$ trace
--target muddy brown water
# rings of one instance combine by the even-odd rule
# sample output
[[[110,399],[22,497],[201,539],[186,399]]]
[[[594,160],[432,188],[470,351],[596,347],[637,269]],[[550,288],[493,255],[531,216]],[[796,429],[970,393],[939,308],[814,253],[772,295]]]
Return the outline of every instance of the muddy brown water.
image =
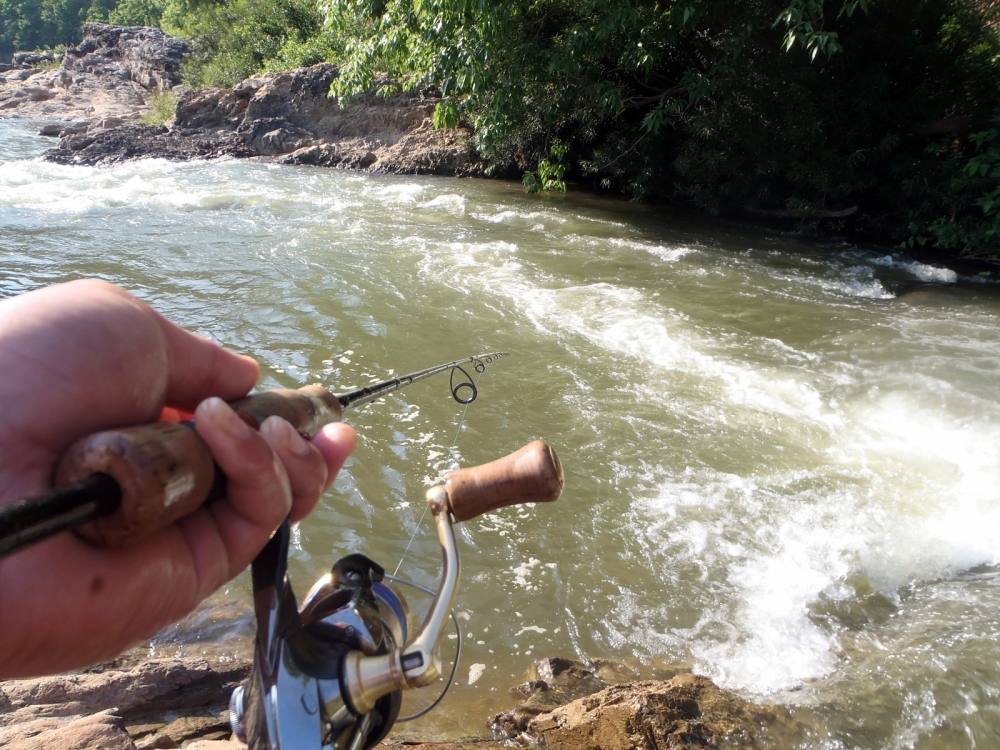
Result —
[[[557,446],[568,474],[565,496],[558,505],[506,510],[462,527],[463,576],[458,603],[464,653],[454,690],[438,711],[405,731],[431,737],[478,733],[491,713],[511,706],[507,690],[539,655],[626,661],[642,671],[682,663],[756,700],[785,703],[810,729],[804,748],[955,748],[1000,746],[1000,294],[997,287],[962,277],[953,270],[855,246],[810,248],[782,235],[678,219],[655,209],[582,196],[527,196],[515,185],[483,181],[373,176],[245,162],[188,163],[140,162],[109,168],[60,167],[35,160],[47,143],[25,124],[0,120],[0,296],[67,279],[94,275],[127,286],[178,322],[261,360],[265,387],[323,382],[343,388],[479,351],[510,351],[479,379],[480,399],[465,411],[449,398],[447,378],[421,384],[350,416],[362,438],[357,452],[317,512],[296,532],[291,571],[301,593],[337,556],[358,550],[394,569],[413,536],[400,573],[431,586],[441,563],[432,527],[422,515],[422,492],[445,468],[490,460],[540,436]],[[173,629],[148,647],[157,653],[200,648],[247,628],[224,614],[228,603],[248,604],[247,581],[240,579],[188,628]]]

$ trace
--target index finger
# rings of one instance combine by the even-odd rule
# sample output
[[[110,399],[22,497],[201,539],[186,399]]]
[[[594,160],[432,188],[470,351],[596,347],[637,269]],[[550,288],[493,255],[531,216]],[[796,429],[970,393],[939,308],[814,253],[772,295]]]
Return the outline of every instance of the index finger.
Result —
[[[177,326],[156,313],[167,346],[168,360],[167,383],[165,397],[168,404],[193,411],[201,401],[215,395],[226,401],[231,401],[245,396],[257,382],[259,375],[259,366],[253,358],[235,353],[212,341]]]

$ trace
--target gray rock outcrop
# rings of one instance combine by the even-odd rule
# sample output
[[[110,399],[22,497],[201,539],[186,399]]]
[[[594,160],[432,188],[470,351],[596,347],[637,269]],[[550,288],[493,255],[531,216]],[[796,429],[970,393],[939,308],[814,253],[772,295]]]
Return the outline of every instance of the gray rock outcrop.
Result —
[[[152,92],[171,89],[179,83],[181,65],[188,48],[186,42],[170,37],[158,29],[139,27],[119,27],[93,23],[84,25],[83,41],[66,52],[59,67],[52,69],[23,66],[41,64],[50,60],[35,53],[25,53],[17,59],[24,61],[16,68],[0,72],[0,117],[15,117],[57,121],[65,125],[86,121],[98,128],[100,121],[110,117],[123,121],[136,121],[147,111]]]
[[[401,93],[387,97],[367,95],[343,105],[330,97],[328,91],[339,73],[334,65],[320,64],[310,67],[249,78],[230,89],[211,89],[183,92],[178,99],[173,122],[168,129],[127,126],[96,134],[64,133],[59,147],[47,153],[46,158],[63,164],[108,164],[141,157],[155,157],[179,160],[217,156],[273,158],[284,164],[336,167],[382,173],[469,175],[483,171],[473,152],[469,129],[435,130],[430,122],[438,98],[420,93]]]
[[[106,748],[110,750],[133,750],[137,747],[179,747],[181,743],[195,739],[221,739],[229,736],[227,705],[229,693],[247,674],[248,664],[239,661],[224,662],[195,658],[144,661],[129,669],[116,669],[0,683],[0,747],[12,750]]]
[[[134,82],[147,91],[171,89],[180,83],[180,71],[182,63],[189,50],[187,42],[170,36],[157,28],[113,26],[99,23],[88,23],[83,26],[83,39],[77,47],[67,50],[62,62],[62,68],[68,71],[86,73],[108,78],[119,78]]]

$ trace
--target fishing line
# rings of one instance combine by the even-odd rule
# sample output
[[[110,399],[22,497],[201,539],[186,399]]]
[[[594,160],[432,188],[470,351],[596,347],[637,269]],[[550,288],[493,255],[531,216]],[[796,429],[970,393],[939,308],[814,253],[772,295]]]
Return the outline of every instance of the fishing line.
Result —
[[[469,406],[478,399],[479,390],[472,376],[462,366],[457,366],[451,370],[450,385],[452,397],[459,403],[465,405],[457,425],[456,430],[448,450],[451,455],[455,452],[461,431],[466,421]],[[393,577],[397,575],[418,533],[421,529],[429,507],[425,502],[422,512],[397,565],[393,573]],[[474,363],[474,370],[482,376],[487,372],[487,365],[492,363],[494,356],[489,356],[484,359],[476,359]],[[455,385],[455,371],[459,371],[468,379]],[[469,389],[469,396],[462,395],[464,389]],[[458,461],[456,457],[453,461],[457,468]],[[495,355],[497,359],[503,355]]]

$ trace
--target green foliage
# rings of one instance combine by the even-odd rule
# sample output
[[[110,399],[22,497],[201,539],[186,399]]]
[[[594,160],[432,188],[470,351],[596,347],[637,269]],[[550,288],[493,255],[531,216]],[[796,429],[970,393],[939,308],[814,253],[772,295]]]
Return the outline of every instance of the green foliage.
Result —
[[[566,166],[564,162],[567,151],[565,144],[557,143],[550,148],[548,157],[543,159],[539,162],[537,172],[525,172],[522,178],[522,184],[529,193],[533,193],[541,191],[566,192],[567,188],[565,180]]]
[[[111,24],[127,26],[159,26],[165,8],[166,0],[121,0],[108,15],[107,20]]]
[[[922,179],[942,199],[921,205],[919,226],[952,226],[947,206],[959,204],[973,188],[962,186],[972,141],[928,152],[927,124],[956,118],[981,122],[1000,105],[1000,50],[994,4],[963,0],[915,0],[905,3],[869,0],[756,0],[750,4],[723,0],[513,0],[504,4],[477,0],[320,0],[329,27],[344,43],[341,73],[332,93],[345,98],[370,88],[378,70],[414,88],[435,83],[474,126],[479,150],[498,167],[521,174],[528,190],[543,190],[546,176],[557,186],[570,177],[600,188],[688,203],[715,213],[792,207],[806,214],[859,205],[860,229],[897,243],[906,240],[914,208],[904,185]],[[930,241],[968,252],[987,235],[965,232],[961,241],[923,229]],[[569,146],[565,158],[553,159],[548,146],[555,141]]]
[[[460,120],[460,116],[458,108],[454,103],[447,101],[443,101],[436,104],[433,114],[433,127],[436,129],[453,129],[458,127]]]
[[[103,10],[103,4],[98,0],[0,0],[0,60],[8,59],[14,51],[47,48],[59,44],[72,43],[78,40],[82,23],[94,13]]]
[[[156,126],[163,125],[174,118],[176,110],[178,98],[172,91],[158,91],[153,93],[150,103],[150,107],[140,120],[142,124]]]
[[[194,86],[227,86],[267,69],[282,69],[317,62],[334,55],[333,39],[323,32],[322,19],[313,0],[170,0],[161,19],[165,30],[190,38],[193,44],[193,49],[183,73],[185,80]]]
[[[990,128],[970,135],[968,139],[969,149],[958,148],[955,143],[937,142],[927,147],[922,172],[904,182],[904,189],[911,202],[909,217],[907,246],[933,246],[967,255],[1000,258],[1000,115]]]
[[[194,46],[184,76],[193,85],[228,85],[257,72],[331,61],[341,69],[331,93],[343,99],[378,88],[382,95],[434,85],[444,94],[434,113],[435,128],[456,127],[460,120],[472,124],[478,148],[496,174],[521,174],[527,190],[565,190],[568,180],[637,197],[665,199],[721,214],[754,209],[793,208],[806,215],[858,205],[856,228],[881,239],[974,254],[996,252],[998,211],[996,112],[1000,112],[1000,5],[982,0],[754,0],[512,0],[502,3],[477,0],[0,0],[0,51],[73,41],[82,20],[101,16],[120,23],[160,23],[165,30],[188,37]]]

